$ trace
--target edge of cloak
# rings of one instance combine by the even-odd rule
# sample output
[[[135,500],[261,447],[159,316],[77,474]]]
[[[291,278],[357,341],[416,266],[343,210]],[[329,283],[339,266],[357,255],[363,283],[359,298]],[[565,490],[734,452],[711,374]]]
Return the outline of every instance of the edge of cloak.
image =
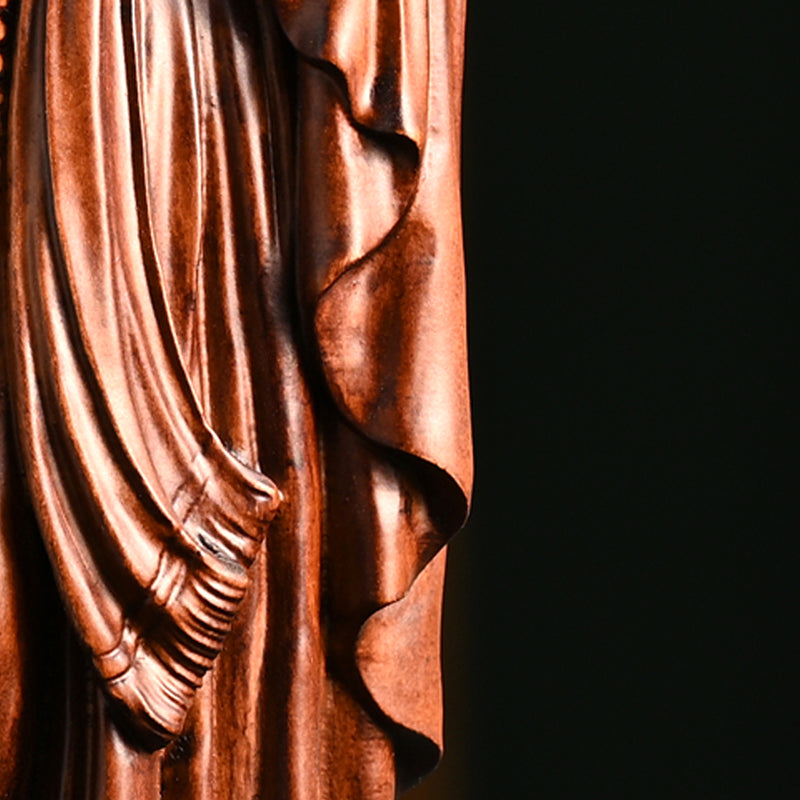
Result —
[[[418,525],[411,572],[395,592],[376,598],[376,607],[362,620],[355,644],[355,661],[360,677],[382,715],[394,744],[400,789],[413,785],[438,763],[442,749],[439,645],[444,546],[465,521],[469,508],[473,475],[466,349],[465,293],[460,207],[460,113],[465,5],[463,0],[274,0],[283,29],[300,56],[298,265],[302,299],[313,321],[316,349],[329,390],[340,412],[361,435],[383,447],[405,454],[421,487],[432,528]],[[436,642],[436,653],[422,645],[419,641]]]

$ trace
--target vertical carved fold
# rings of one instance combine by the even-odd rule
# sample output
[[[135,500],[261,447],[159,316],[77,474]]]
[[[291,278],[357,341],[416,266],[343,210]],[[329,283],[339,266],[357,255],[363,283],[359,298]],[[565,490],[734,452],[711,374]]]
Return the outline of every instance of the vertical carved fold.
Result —
[[[411,784],[436,764],[441,746],[441,705],[439,663],[439,626],[444,557],[436,555],[466,517],[472,481],[472,460],[466,366],[465,303],[459,191],[460,115],[464,10],[463,0],[275,0],[285,29],[300,56],[298,248],[298,271],[302,297],[328,387],[344,421],[329,428],[326,446],[329,598],[333,622],[333,645],[345,674],[353,663],[394,743],[400,786]]]
[[[140,113],[141,76],[135,55],[132,4],[95,0],[24,2],[17,57],[26,81],[17,83],[10,123],[9,168],[15,177],[10,196],[9,316],[10,370],[14,407],[34,505],[67,607],[110,688],[143,727],[161,738],[178,734],[198,683],[219,652],[247,584],[246,574],[280,498],[275,484],[229,452],[202,414],[175,338],[150,221],[150,202],[146,189]]]

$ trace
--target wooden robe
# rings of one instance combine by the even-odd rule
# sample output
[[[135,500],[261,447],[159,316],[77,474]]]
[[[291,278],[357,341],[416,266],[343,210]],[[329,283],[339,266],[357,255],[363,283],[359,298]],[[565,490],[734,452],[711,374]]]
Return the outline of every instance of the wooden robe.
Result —
[[[459,118],[464,10],[459,0],[23,0],[16,12],[3,156],[2,347],[0,351],[0,573],[5,625],[0,637],[0,713],[6,745],[0,745],[0,797],[124,800],[258,798],[265,800],[388,800],[433,768],[441,752],[439,633],[445,544],[466,517],[472,476],[459,198]]]

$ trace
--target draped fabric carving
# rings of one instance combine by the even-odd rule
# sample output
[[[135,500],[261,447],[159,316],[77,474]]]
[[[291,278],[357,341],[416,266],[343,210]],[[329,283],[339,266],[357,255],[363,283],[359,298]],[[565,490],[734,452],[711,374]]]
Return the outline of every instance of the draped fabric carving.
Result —
[[[140,797],[389,798],[436,765],[441,749],[439,631],[445,543],[465,519],[472,481],[458,180],[458,146],[463,7],[460,0],[279,0],[268,3],[137,0],[21,0],[7,146],[7,257],[3,265],[3,434],[0,517],[13,602],[30,602],[19,580],[19,537],[39,536],[70,624],[64,656],[53,657],[70,707],[62,722],[74,732],[47,745],[63,764],[58,797]],[[19,756],[6,782],[49,797],[31,756]],[[9,669],[25,666],[25,629],[6,648]],[[15,708],[35,707],[37,686],[23,680]],[[84,704],[84,733],[75,734],[75,713]],[[42,736],[31,723],[24,736]]]

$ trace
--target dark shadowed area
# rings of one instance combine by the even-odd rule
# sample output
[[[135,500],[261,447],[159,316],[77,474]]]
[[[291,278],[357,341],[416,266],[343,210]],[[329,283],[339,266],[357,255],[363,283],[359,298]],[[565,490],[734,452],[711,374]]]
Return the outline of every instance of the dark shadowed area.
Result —
[[[795,12],[752,4],[684,13],[662,5],[475,3],[470,8],[464,132],[464,219],[468,264],[477,481],[472,521],[453,543],[445,618],[448,753],[438,773],[408,797],[418,800],[487,800],[491,798],[719,798],[790,797],[800,788],[793,662],[797,654],[797,615],[790,611],[797,584],[797,441],[793,434],[800,248],[799,22]]]

